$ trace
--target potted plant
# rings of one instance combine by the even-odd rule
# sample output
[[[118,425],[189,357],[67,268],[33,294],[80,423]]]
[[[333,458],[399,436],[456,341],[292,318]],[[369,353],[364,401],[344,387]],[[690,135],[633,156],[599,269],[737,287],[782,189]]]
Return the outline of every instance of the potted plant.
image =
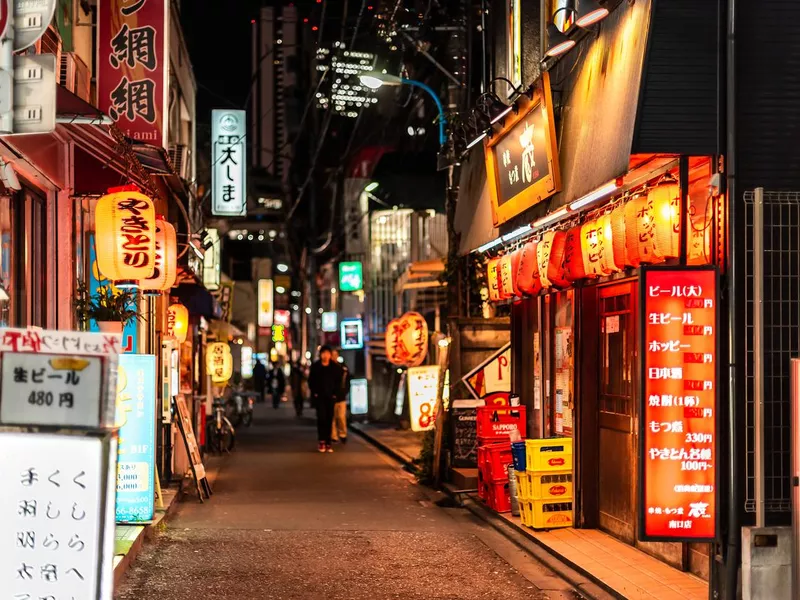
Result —
[[[112,333],[122,333],[123,327],[130,322],[140,318],[135,306],[135,297],[132,291],[115,288],[110,285],[100,286],[95,294],[90,294],[86,287],[81,283],[78,287],[75,304],[78,320],[82,329],[86,329],[91,319],[96,322],[101,332]]]

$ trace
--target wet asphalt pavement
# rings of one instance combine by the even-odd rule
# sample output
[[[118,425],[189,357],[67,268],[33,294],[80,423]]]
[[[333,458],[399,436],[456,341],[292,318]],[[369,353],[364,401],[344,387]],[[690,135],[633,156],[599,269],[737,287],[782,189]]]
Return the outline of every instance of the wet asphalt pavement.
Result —
[[[462,509],[443,509],[430,502],[428,493],[389,459],[352,433],[347,446],[336,445],[333,455],[316,452],[316,432],[312,419],[297,420],[286,404],[277,411],[258,404],[254,426],[241,430],[235,451],[223,460],[211,500],[203,504],[188,496],[164,531],[148,544],[117,591],[116,600],[269,600],[273,599],[334,600],[398,599],[409,600],[530,599],[564,598],[563,592],[543,592],[539,588],[564,589],[565,584],[509,542],[498,541],[486,526],[466,515]]]

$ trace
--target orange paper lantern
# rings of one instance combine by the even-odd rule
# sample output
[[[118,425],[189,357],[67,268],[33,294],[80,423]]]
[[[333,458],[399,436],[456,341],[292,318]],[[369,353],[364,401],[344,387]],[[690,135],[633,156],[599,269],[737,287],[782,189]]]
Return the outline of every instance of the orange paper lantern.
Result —
[[[603,268],[602,261],[604,248],[602,231],[598,221],[589,221],[582,225],[580,238],[581,244],[581,248],[586,276],[590,278],[596,278],[606,274]]]
[[[501,296],[499,276],[499,269],[498,269],[500,258],[491,258],[487,263],[487,283],[489,298],[490,302],[497,302],[501,300]]]
[[[521,292],[531,295],[537,294],[541,291],[542,287],[539,271],[537,255],[537,249],[538,241],[531,241],[524,245],[520,252],[520,257],[516,280],[517,286]]]
[[[629,262],[630,266],[638,266],[643,263],[648,264],[660,262],[663,258],[656,244],[655,235],[655,222],[653,206],[647,195],[641,195],[627,203],[625,211],[626,243]]]
[[[215,342],[207,345],[206,352],[206,367],[213,383],[225,383],[230,379],[233,373],[233,362],[231,350],[227,343],[219,342]]]
[[[95,211],[95,238],[98,269],[103,276],[111,280],[119,287],[137,287],[139,281],[152,277],[155,269],[156,234],[155,211],[153,203],[147,196],[135,191],[122,191],[108,194],[98,200]]]
[[[602,246],[601,257],[601,268],[605,274],[610,274],[622,270],[616,266],[614,257],[613,244],[613,231],[610,213],[606,213],[598,219],[598,227],[601,237],[600,241]]]
[[[625,216],[625,205],[621,204],[611,212],[610,220],[612,235],[613,260],[617,270],[623,270],[629,262],[628,261],[626,241]]]
[[[150,293],[158,293],[169,289],[173,287],[177,278],[177,245],[175,228],[162,217],[156,217],[156,242],[155,265],[153,276],[139,282],[139,288]]]
[[[659,255],[666,258],[677,258],[680,254],[680,187],[678,183],[673,181],[666,181],[648,190],[648,202],[651,203],[655,222],[655,246]]]
[[[385,338],[386,354],[388,361],[396,366],[415,367],[421,365],[427,355],[429,333],[427,323],[421,314],[414,312],[408,312],[399,318],[391,321],[387,327]]]
[[[188,310],[184,305],[177,303],[169,306],[167,313],[167,335],[175,338],[179,344],[183,344],[186,340],[188,331],[188,323],[189,319]]]
[[[563,263],[566,241],[566,233],[563,231],[549,231],[544,234],[541,239],[537,248],[537,257],[541,279],[543,287],[568,287],[569,281],[565,276],[563,270]]]
[[[501,257],[499,264],[500,290],[500,295],[502,299],[509,299],[519,295],[515,283],[516,273],[519,263],[519,255],[516,251]]]
[[[586,277],[586,272],[584,264],[585,259],[582,251],[581,244],[582,239],[581,232],[581,226],[576,226],[568,229],[565,244],[564,260],[563,263],[565,276],[572,281],[576,281]]]

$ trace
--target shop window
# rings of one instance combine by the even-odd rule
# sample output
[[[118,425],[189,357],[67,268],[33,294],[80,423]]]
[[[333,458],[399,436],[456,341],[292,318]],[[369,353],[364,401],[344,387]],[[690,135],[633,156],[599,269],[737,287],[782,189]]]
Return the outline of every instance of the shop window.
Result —
[[[601,325],[600,413],[604,413],[629,417],[633,415],[633,376],[635,365],[635,354],[631,342],[630,330],[634,327],[630,293],[605,297],[600,299]]]
[[[534,378],[540,368],[544,380],[542,390],[544,398],[543,428],[545,437],[573,435],[575,406],[574,387],[574,294],[573,289],[545,296],[542,301],[541,351],[537,352],[539,338],[538,333],[534,335],[534,354],[539,356],[535,359],[538,364],[534,369]]]

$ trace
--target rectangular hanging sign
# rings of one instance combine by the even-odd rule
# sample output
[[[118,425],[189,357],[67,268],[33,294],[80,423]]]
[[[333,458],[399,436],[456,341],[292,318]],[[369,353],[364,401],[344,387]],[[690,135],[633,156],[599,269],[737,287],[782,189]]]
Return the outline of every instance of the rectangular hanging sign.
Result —
[[[247,212],[246,177],[246,113],[242,110],[222,110],[214,109],[212,113],[212,214],[216,216],[245,216]]]
[[[640,314],[642,393],[643,404],[640,422],[640,519],[639,536],[642,541],[707,542],[716,540],[718,531],[717,413],[718,403],[718,274],[714,267],[643,267],[641,278],[641,310]]]

